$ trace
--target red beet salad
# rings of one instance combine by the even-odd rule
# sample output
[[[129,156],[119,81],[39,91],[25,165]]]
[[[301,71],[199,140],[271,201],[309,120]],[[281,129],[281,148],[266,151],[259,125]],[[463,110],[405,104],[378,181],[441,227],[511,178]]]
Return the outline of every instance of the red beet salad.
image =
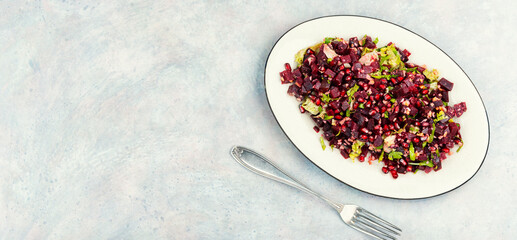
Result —
[[[437,171],[442,168],[442,162],[451,154],[454,147],[458,145],[457,152],[461,149],[463,142],[460,132],[461,125],[453,119],[460,117],[467,109],[465,102],[458,103],[453,105],[449,104],[449,93],[455,84],[444,78],[440,78],[438,70],[407,62],[411,54],[407,49],[401,50],[393,42],[381,47],[377,46],[378,40],[366,35],[362,38],[353,37],[347,40],[340,38],[325,38],[323,42],[299,51],[295,56],[297,67],[293,69],[287,62],[284,70],[280,74],[282,84],[290,84],[287,93],[301,102],[299,108],[301,113],[307,114],[315,121],[314,131],[321,133],[320,142],[324,151],[327,146],[339,150],[344,158],[358,159],[361,163],[366,160],[370,163],[375,160],[383,163],[382,172],[391,174],[394,179],[400,174],[422,170],[428,173],[432,170]]]

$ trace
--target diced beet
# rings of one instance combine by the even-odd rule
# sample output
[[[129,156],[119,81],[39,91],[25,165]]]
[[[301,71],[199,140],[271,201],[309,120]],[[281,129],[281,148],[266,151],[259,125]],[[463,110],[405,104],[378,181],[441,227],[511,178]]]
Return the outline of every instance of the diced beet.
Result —
[[[335,83],[338,83],[335,85],[341,85],[342,80],[345,73],[343,72],[345,71],[341,71],[334,77],[333,81],[334,79]]]
[[[383,142],[382,136],[381,135],[377,135],[373,143],[374,146],[376,147],[380,146]]]
[[[379,67],[379,62],[377,61],[375,61],[370,64],[370,65],[374,71],[378,69],[379,69],[380,65]]]
[[[446,79],[445,78],[441,78],[438,83],[442,88],[448,91],[451,91],[453,88],[454,84]]]
[[[337,101],[332,101],[327,105],[331,108],[334,109],[338,109],[340,107],[340,103]]]
[[[432,104],[435,106],[433,107],[438,107],[443,106],[443,102],[440,100],[435,100],[437,101],[433,101]]]
[[[359,41],[357,37],[353,37],[349,39],[349,47],[354,48],[356,48],[360,46]]]
[[[330,86],[330,84],[326,81],[322,81],[321,83],[320,90],[321,92],[325,92],[329,90]]]
[[[346,159],[349,158],[349,154],[344,150],[341,150],[340,152],[342,156]]]
[[[348,50],[348,45],[345,44],[341,41],[333,41],[331,44],[335,52],[340,55],[345,55],[346,53],[347,48]]]
[[[321,82],[320,81],[316,81],[313,85],[313,87],[315,90],[319,90],[321,86]]]
[[[301,92],[299,92],[303,95],[304,95],[308,94],[310,90],[309,90],[304,86],[301,87]]]
[[[361,70],[362,66],[361,63],[357,62],[355,62],[352,66],[352,71],[359,72],[357,71]]]
[[[293,73],[293,76],[295,79],[302,78],[302,74],[299,68],[295,68],[297,69],[293,70],[292,75]]]
[[[449,93],[447,91],[443,91],[442,94],[442,100],[445,102],[449,102]]]
[[[307,81],[305,81],[303,86],[307,91],[311,91],[313,88],[313,86],[311,82]]]
[[[282,84],[292,83],[294,81],[294,77],[291,71],[287,70],[283,70],[285,71],[280,72],[280,76]]]
[[[345,100],[341,102],[341,107],[342,111],[344,111],[348,110],[348,109],[350,106],[348,102],[348,101]]]
[[[340,96],[340,92],[338,88],[336,87],[331,87],[330,92],[330,97],[332,98],[336,98]]]
[[[369,74],[363,73],[360,73],[356,74],[356,77],[360,79],[367,79],[369,76]]]
[[[350,63],[352,62],[351,57],[350,55],[345,55],[340,57],[343,64],[344,63]]]
[[[359,99],[359,98],[366,99],[368,95],[366,92],[367,91],[358,91],[354,93],[354,98]]]
[[[297,86],[293,84],[294,85],[290,85],[287,92],[289,95],[294,96],[296,94],[300,95],[299,94],[300,92],[300,88]]]
[[[456,117],[456,113],[454,107],[448,106],[446,108],[446,114],[451,118]]]
[[[409,115],[413,116],[417,114],[418,113],[418,109],[412,106],[410,106],[410,111]]]
[[[335,135],[330,131],[326,131],[328,132],[324,132],[323,136],[326,140],[331,141],[334,137]]]
[[[324,75],[330,77],[328,78],[332,78],[336,75],[335,72],[330,69],[326,69],[324,73]]]
[[[316,55],[317,65],[322,66],[326,66],[327,64],[327,59],[328,59],[324,52],[320,50],[318,54]]]
[[[316,56],[314,55],[309,55],[308,57],[307,55],[303,62],[304,65],[309,66],[310,66],[316,63]]]
[[[362,73],[369,74],[373,72],[373,68],[370,66],[363,66],[362,69]]]
[[[466,103],[464,102],[462,102],[454,105],[454,109],[456,114],[456,117],[460,117],[467,109]]]
[[[457,127],[456,123],[452,122],[448,124],[450,131],[450,135],[454,137],[455,135],[456,137],[456,135],[459,130],[458,125]]]
[[[307,74],[305,75],[311,74],[312,71],[310,66],[309,65],[305,65],[305,64],[301,66],[300,65],[300,70],[302,74]]]

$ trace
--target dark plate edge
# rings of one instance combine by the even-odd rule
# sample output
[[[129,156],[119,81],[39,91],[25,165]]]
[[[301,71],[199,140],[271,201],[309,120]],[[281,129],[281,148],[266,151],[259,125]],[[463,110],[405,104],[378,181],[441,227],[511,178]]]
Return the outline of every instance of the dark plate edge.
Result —
[[[466,72],[462,69],[460,65],[444,51],[436,45],[430,41],[416,33],[404,27],[394,23],[384,20],[372,17],[357,15],[328,15],[310,19],[302,22],[292,27],[280,36],[271,49],[266,59],[264,71],[264,89],[269,108],[275,119],[278,125],[284,134],[300,153],[306,158],[313,164],[327,174],[342,183],[350,187],[360,191],[366,193],[376,196],[390,199],[407,200],[411,200],[426,199],[439,196],[450,192],[457,189],[462,186],[469,181],[478,173],[486,158],[488,151],[490,143],[490,124],[488,114],[483,100],[478,90]],[[367,18],[385,22],[399,27],[416,35],[430,43],[435,47],[441,51],[454,62],[467,77],[476,91],[481,100],[487,118],[488,130],[488,141],[483,160],[474,174],[464,182],[454,188],[444,192],[438,194],[425,197],[415,198],[399,198],[387,196],[376,194],[363,190],[359,189],[344,182],[326,171],[313,162],[311,159],[306,156],[290,138],[280,124],[278,120],[271,107],[268,96],[266,84],[266,71],[268,63],[269,58],[272,51],[282,37],[293,29],[304,23],[323,18],[334,17],[338,17],[340,16],[349,16],[354,17]]]

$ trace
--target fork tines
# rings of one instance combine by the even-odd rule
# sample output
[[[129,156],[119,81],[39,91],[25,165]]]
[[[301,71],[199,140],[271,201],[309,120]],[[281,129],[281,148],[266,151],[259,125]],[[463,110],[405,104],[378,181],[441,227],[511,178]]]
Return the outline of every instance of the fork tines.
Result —
[[[357,208],[354,218],[351,222],[354,224],[350,226],[357,230],[369,235],[378,239],[389,239],[396,240],[396,236],[399,235],[402,230],[394,225],[386,221],[366,210],[362,208]]]

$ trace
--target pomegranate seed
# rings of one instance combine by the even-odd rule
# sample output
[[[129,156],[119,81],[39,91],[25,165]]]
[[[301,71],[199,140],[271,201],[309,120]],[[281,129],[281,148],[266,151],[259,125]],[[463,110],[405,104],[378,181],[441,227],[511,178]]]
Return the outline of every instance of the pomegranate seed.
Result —
[[[335,117],[334,118],[338,120],[341,120],[342,118],[342,116],[340,115],[335,115]]]
[[[397,106],[394,108],[394,112],[397,113],[399,112],[399,106]]]
[[[317,69],[322,73],[326,71],[324,70],[326,70],[324,66],[321,66]]]
[[[369,89],[369,85],[365,84],[364,83],[363,88],[364,90],[368,90]]]
[[[361,135],[361,139],[366,140],[368,137],[365,135]]]
[[[300,110],[301,113],[305,113],[306,110],[301,106],[299,106]]]
[[[408,165],[406,169],[408,172],[412,172],[412,170],[413,170],[411,165]]]
[[[401,162],[402,166],[406,166],[407,164],[407,163],[404,159],[400,159],[400,164]]]
[[[372,101],[374,101],[374,96],[370,96],[369,99]]]
[[[387,94],[384,96],[385,101],[386,99],[388,102],[391,98],[391,96]]]
[[[394,123],[394,125],[395,129],[399,130],[400,129],[400,125],[398,123]]]
[[[319,134],[320,129],[316,126],[314,126],[314,128],[313,128],[317,134],[318,132]]]
[[[418,106],[416,107],[421,107],[421,102],[419,101],[417,101],[416,105]]]
[[[433,152],[437,149],[434,147],[430,146],[429,149],[432,153]]]
[[[383,90],[386,88],[386,85],[382,84],[381,85],[380,83],[379,88]]]
[[[383,113],[388,109],[384,106],[382,107],[381,108],[381,113]]]
[[[370,116],[372,116],[376,114],[378,112],[375,110],[371,110],[369,113]]]
[[[342,125],[341,127],[341,131],[343,131],[343,132],[347,130],[345,129],[347,129],[345,125]]]
[[[454,140],[455,144],[459,144],[461,141],[458,139],[456,139]]]
[[[400,77],[397,77],[397,79],[399,82],[403,80],[404,78],[402,76],[398,76]]]
[[[285,63],[285,69],[289,71],[292,71],[291,67],[289,63]]]
[[[316,99],[316,97],[312,95],[310,95],[310,99],[313,101],[317,100]]]
[[[348,74],[352,73],[351,72],[351,70],[350,69],[346,69],[345,73]]]
[[[394,85],[395,84],[397,83],[397,80],[394,78],[392,78],[391,81]]]
[[[347,81],[351,81],[352,77],[349,75],[345,77],[346,82]],[[349,70],[348,68],[347,70]]]
[[[384,131],[388,131],[388,125],[384,125],[383,129]]]
[[[374,98],[376,101],[380,100],[380,96],[382,96],[380,94],[376,94]]]
[[[390,165],[389,167],[388,165],[388,170],[392,171],[393,170],[396,168],[392,165]]]
[[[356,100],[361,103],[365,102],[365,100],[361,97],[360,97]]]
[[[391,103],[387,103],[386,106],[387,108],[391,108],[392,106],[392,104]]]
[[[415,122],[416,127],[417,126],[420,126],[421,125],[420,122]]]
[[[379,125],[375,125],[374,128],[374,130],[380,130],[381,126]]]
[[[371,136],[368,138],[369,142],[373,142],[374,141],[374,137],[372,136]]]
[[[344,97],[346,95],[346,91],[342,91],[340,95],[342,97]]]
[[[392,170],[390,171],[392,175],[392,177],[396,179],[398,176],[398,174],[396,170]]]
[[[373,102],[369,101],[365,104],[365,107],[370,108],[372,103]]]
[[[368,128],[361,128],[361,132],[362,132],[366,134],[367,134],[370,132],[366,129]]]
[[[353,107],[353,109],[357,109],[359,105],[359,103],[358,102],[354,102]]]
[[[394,128],[395,128],[393,124],[391,124],[388,126],[390,130],[394,130]]]
[[[415,137],[414,139],[413,137],[413,142],[415,143],[419,143],[420,139],[419,141],[419,138]]]
[[[402,142],[402,146],[405,148],[409,148],[409,144],[404,142],[403,144]]]
[[[421,91],[422,93],[422,94],[426,95],[430,92],[426,89],[425,89]]]
[[[382,171],[385,175],[386,174],[388,173],[388,169],[386,167],[382,167]]]
[[[339,68],[339,70],[344,70],[344,65],[340,65]]]
[[[443,148],[442,151],[446,153],[449,153],[450,150],[447,148]]]
[[[365,157],[363,156],[359,156],[359,160],[360,162],[364,162]]]

